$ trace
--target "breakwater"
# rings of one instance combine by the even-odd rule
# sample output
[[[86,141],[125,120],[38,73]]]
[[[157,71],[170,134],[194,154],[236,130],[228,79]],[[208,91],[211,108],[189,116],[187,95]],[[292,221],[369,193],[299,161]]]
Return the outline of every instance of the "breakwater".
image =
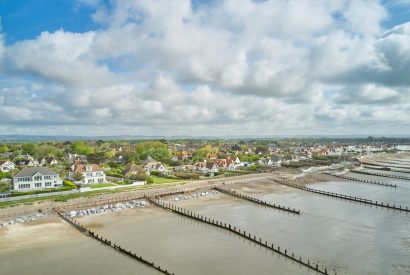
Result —
[[[324,195],[351,201],[358,202],[365,204],[374,205],[383,208],[400,211],[406,212],[410,212],[410,210],[407,206],[403,207],[399,205],[391,204],[383,202],[375,201],[368,199],[352,196],[341,194],[330,192],[319,190],[318,190],[301,185],[289,182],[283,179],[273,178],[272,177],[272,181],[295,188],[318,194]]]
[[[174,273],[170,273],[167,269],[162,268],[161,266],[157,265],[153,262],[147,260],[133,252],[128,250],[101,236],[87,228],[86,227],[70,217],[65,215],[61,211],[55,210],[58,215],[68,223],[81,232],[88,235],[102,243],[113,248],[122,253],[148,266],[155,269],[160,272],[167,275],[174,275]]]
[[[393,164],[404,165],[410,166],[410,162],[406,161],[402,161],[398,160],[391,161],[381,160],[377,160],[377,162],[389,164]]]
[[[194,212],[175,205],[158,200],[154,197],[145,197],[148,201],[157,206],[164,209],[195,220],[227,230],[248,240],[261,246],[277,253],[302,265],[321,274],[329,275],[327,268],[320,267],[318,264],[311,263],[309,259],[303,259],[302,257],[298,257],[293,253],[289,252],[289,250],[276,246],[272,243],[269,243],[265,240],[241,229],[228,223],[209,218],[203,215],[198,214]]]
[[[403,173],[410,173],[410,170],[406,170],[401,168],[393,168],[385,166],[380,166],[375,164],[371,165],[366,164],[362,164],[363,167],[369,169],[376,170],[387,171]]]
[[[356,169],[354,169],[350,172],[356,173],[369,175],[385,177],[392,178],[408,180],[410,180],[410,177],[403,176],[399,175],[385,174],[377,172],[369,171],[360,170]]]
[[[364,167],[364,165],[373,166],[371,167],[376,166],[393,171],[392,169],[396,168],[401,169],[410,169],[410,166],[403,166],[394,164],[390,165],[386,164],[387,163],[375,162],[370,162],[362,161],[361,163]],[[371,168],[374,169],[376,168]]]
[[[296,210],[289,207],[282,206],[278,204],[272,204],[266,201],[243,194],[239,193],[234,190],[233,191],[229,190],[219,187],[214,187],[214,189],[220,192],[236,197],[250,201],[261,205],[273,208],[280,210],[289,212],[295,214],[300,214],[300,210]]]
[[[378,185],[390,187],[396,188],[397,186],[396,184],[392,184],[383,182],[368,180],[357,178],[350,176],[349,176],[342,174],[332,173],[328,172],[324,172],[324,174],[325,174],[340,178],[365,183]]]

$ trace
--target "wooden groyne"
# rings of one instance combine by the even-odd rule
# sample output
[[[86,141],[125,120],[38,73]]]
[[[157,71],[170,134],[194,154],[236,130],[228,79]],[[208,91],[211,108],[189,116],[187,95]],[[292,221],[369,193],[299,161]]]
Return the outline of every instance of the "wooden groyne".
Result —
[[[410,180],[410,177],[407,177],[399,175],[389,175],[381,173],[376,172],[366,171],[355,169],[354,169],[350,172],[356,173],[369,175],[385,177],[390,178],[401,179],[406,180]]]
[[[410,210],[407,206],[405,207],[398,205],[381,202],[363,198],[352,196],[336,193],[326,191],[318,190],[301,185],[293,183],[287,181],[282,179],[272,178],[272,180],[278,183],[302,190],[328,196],[342,199],[361,203],[378,206],[384,208],[400,211],[406,212],[410,212]]]
[[[250,233],[240,229],[230,224],[206,217],[206,216],[198,214],[192,211],[179,207],[172,204],[157,200],[155,197],[146,197],[146,199],[155,205],[159,207],[192,219],[227,230],[246,239],[263,247],[277,253],[302,265],[321,274],[329,275],[327,268],[322,268],[317,264],[311,263],[309,259],[304,259],[301,257],[297,257],[294,253],[290,253],[289,250],[281,248],[280,246],[274,246],[274,244],[263,240]]]
[[[410,173],[410,170],[408,170],[410,168],[407,168],[407,170],[401,168],[394,168],[385,166],[381,166],[374,164],[375,165],[362,164],[363,167],[369,169],[376,170],[387,171],[403,173]]]
[[[410,162],[406,161],[394,160],[396,161],[394,161],[379,160],[376,162],[379,162],[389,164],[394,164],[403,165],[410,166]]]
[[[325,174],[340,178],[365,183],[378,185],[383,186],[396,188],[397,186],[396,184],[392,184],[383,182],[368,180],[357,178],[350,176],[349,176],[342,174],[333,173],[327,172],[322,172]]]
[[[410,169],[410,166],[402,166],[398,164],[393,164],[392,162],[392,165],[388,165],[387,163],[381,162],[370,162],[362,161],[361,163],[362,165],[377,166],[385,168],[389,168],[389,169],[393,168]]]
[[[74,219],[71,218],[56,210],[55,211],[58,215],[68,223],[81,232],[90,236],[102,243],[113,248],[118,251],[154,269],[164,274],[169,275],[175,275],[172,273],[158,265],[153,262],[149,261],[133,252],[128,250],[101,236],[82,225]]]
[[[262,205],[280,210],[289,212],[295,214],[300,214],[300,210],[295,210],[294,208],[292,209],[289,207],[282,206],[278,204],[272,204],[266,201],[243,194],[239,193],[234,190],[233,191],[229,190],[219,187],[214,187],[213,189],[226,194],[243,199]]]

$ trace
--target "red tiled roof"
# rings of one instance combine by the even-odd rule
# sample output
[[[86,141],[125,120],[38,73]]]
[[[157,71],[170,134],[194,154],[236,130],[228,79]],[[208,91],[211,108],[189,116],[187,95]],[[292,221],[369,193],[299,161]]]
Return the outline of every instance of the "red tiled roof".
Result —
[[[103,171],[99,165],[95,164],[87,164],[85,165],[77,165],[74,167],[74,171],[72,172],[90,172]],[[86,167],[91,165],[92,169],[91,171],[86,171]]]

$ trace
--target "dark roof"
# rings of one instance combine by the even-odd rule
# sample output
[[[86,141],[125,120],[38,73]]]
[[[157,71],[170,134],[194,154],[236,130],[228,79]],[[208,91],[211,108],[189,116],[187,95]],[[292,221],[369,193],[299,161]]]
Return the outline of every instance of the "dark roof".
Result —
[[[31,164],[29,163],[33,161],[29,160],[18,160],[14,162],[16,163],[14,164],[19,165],[26,165]]]
[[[19,173],[14,176],[17,177],[27,177],[32,176],[38,172],[39,173],[43,175],[57,175],[59,174],[49,168],[43,167],[31,167],[27,168],[23,168]]]

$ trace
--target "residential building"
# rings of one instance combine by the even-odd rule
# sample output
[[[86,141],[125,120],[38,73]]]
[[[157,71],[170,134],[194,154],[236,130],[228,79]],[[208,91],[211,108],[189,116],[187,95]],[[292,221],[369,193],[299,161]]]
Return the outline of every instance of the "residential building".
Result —
[[[25,159],[20,159],[22,160],[17,160],[15,161],[15,165],[20,166],[31,167],[35,166],[35,162],[33,160]]]
[[[74,179],[74,175],[77,173],[81,173],[83,175],[83,179],[80,181],[76,181],[82,184],[86,184],[101,183],[106,181],[106,177],[105,173],[99,165],[95,164],[80,164],[78,165],[73,165],[71,170],[69,173],[69,177],[70,179]]]
[[[4,172],[8,172],[14,169],[15,168],[15,164],[13,162],[5,160],[0,160],[0,171]]]
[[[60,178],[58,173],[49,168],[43,167],[30,167],[28,168],[24,168],[18,173],[13,177],[13,189],[17,191],[22,191],[48,188],[52,188],[61,186],[64,184]]]

